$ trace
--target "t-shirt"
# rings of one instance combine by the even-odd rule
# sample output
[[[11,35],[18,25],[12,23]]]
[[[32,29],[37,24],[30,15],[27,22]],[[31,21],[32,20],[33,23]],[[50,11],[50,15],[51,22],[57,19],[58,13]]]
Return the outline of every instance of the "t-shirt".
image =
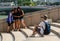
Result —
[[[7,19],[7,22],[11,23],[13,20],[12,13],[10,12]]]
[[[43,27],[44,30],[45,28],[45,24],[42,20],[39,25],[41,27],[37,27],[39,28]]]
[[[43,29],[45,29],[45,25],[44,21],[41,21],[39,24],[40,27],[37,28],[43,27]],[[47,21],[46,19],[45,22],[49,23],[48,19]]]

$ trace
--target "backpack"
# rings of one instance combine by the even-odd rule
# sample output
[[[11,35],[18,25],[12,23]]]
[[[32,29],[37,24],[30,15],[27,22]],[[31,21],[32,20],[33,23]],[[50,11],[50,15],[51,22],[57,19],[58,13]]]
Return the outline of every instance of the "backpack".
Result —
[[[48,35],[50,33],[51,29],[50,30],[51,27],[49,23],[45,22],[44,21],[45,25],[44,35]]]
[[[10,18],[10,14],[8,14],[7,22],[10,23],[14,22],[13,21],[13,17],[12,14]]]

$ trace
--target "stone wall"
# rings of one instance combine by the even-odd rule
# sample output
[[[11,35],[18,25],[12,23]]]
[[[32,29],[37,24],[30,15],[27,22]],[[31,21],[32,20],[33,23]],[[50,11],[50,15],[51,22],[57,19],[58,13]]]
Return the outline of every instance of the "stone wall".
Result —
[[[39,18],[43,15],[47,14],[49,19],[52,19],[53,22],[58,22],[56,21],[60,19],[60,7],[56,7],[58,8],[53,8],[45,10],[33,12],[32,13],[28,13],[28,14],[24,16],[25,23],[28,25],[32,25],[37,24],[40,22],[41,18]]]

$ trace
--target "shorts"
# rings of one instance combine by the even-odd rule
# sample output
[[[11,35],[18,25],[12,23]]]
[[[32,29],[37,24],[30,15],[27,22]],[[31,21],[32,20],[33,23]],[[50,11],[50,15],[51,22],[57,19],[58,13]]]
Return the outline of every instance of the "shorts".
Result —
[[[43,28],[40,29],[38,28],[37,27],[36,32],[42,35],[44,34],[44,32]]]
[[[8,21],[8,26],[12,26],[10,25],[14,23],[13,22],[9,23]]]
[[[22,18],[24,17],[20,17],[20,20],[24,19]]]
[[[13,20],[17,20],[21,18],[19,18],[13,17]]]
[[[40,30],[37,26],[35,30],[39,33],[40,33]]]

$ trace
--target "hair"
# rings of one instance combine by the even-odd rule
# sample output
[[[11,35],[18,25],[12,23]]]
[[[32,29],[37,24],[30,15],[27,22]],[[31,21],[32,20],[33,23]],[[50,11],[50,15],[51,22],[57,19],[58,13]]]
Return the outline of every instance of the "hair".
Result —
[[[16,9],[17,11],[17,8],[12,9],[14,10],[14,13]]]
[[[16,8],[12,9],[14,10],[18,9]]]
[[[47,18],[47,16],[44,16],[45,21]]]
[[[44,15],[40,18],[43,18],[45,21],[48,17]]]
[[[22,9],[19,7],[17,7],[17,11],[19,9],[21,10],[17,12],[22,12]]]
[[[19,7],[17,7],[17,9],[22,9]]]

